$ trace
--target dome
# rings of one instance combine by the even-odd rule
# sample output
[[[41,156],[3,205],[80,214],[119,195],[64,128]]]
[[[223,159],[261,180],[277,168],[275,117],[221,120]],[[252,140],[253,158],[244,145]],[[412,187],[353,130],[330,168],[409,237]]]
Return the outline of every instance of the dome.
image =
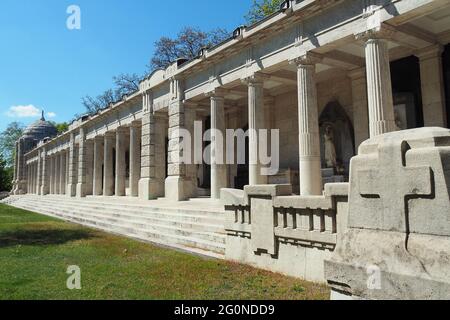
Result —
[[[50,122],[46,121],[44,115],[43,111],[41,119],[33,123],[26,128],[23,133],[22,138],[29,140],[33,140],[38,142],[48,137],[51,138],[55,137],[57,134],[57,130],[55,126]]]

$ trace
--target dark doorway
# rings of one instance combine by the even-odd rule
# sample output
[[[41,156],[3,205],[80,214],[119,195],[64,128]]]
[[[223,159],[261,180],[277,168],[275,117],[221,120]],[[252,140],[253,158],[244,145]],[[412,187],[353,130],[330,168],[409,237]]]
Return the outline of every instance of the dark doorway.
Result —
[[[394,107],[397,125],[401,130],[416,128],[424,126],[421,89],[420,70],[419,59],[415,55],[391,62],[391,72],[393,92]]]

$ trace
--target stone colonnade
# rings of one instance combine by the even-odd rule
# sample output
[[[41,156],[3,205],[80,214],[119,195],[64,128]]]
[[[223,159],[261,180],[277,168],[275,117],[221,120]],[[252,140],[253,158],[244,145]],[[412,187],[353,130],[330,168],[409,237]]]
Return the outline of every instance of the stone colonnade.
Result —
[[[151,88],[142,92],[143,108],[142,118],[127,127],[121,127],[87,141],[84,127],[79,128],[78,140],[75,132],[71,132],[68,149],[47,155],[45,148],[39,149],[38,161],[28,164],[24,170],[23,158],[16,159],[14,178],[15,186],[26,180],[28,192],[43,195],[50,193],[81,197],[88,195],[102,196],[132,196],[148,200],[163,197],[177,201],[196,196],[197,178],[195,165],[187,164],[182,161],[186,156],[181,132],[185,129],[192,133],[196,112],[184,100],[182,79],[171,79],[170,102],[166,113],[153,111],[153,98]],[[355,138],[357,145],[368,138],[396,130],[391,80],[388,42],[390,31],[383,27],[379,30],[367,32],[357,37],[365,41],[365,68],[352,70],[348,75],[351,80],[355,123]],[[300,191],[302,196],[322,195],[322,181],[317,93],[315,78],[316,65],[322,61],[321,56],[310,52],[293,58],[290,62],[297,66],[299,142]],[[418,53],[421,70],[425,125],[446,126],[442,74],[441,46],[433,46]],[[249,161],[249,185],[267,184],[267,178],[261,174],[261,166],[258,154],[258,130],[266,128],[264,97],[264,83],[267,76],[258,72],[241,78],[248,87]],[[212,135],[211,144],[211,198],[220,199],[220,190],[228,186],[227,165],[223,164],[225,160],[225,147],[219,144],[213,134],[219,130],[226,137],[225,97],[226,90],[216,88],[206,94],[210,99],[210,110]],[[18,155],[23,147],[20,141],[15,145]],[[223,153],[223,160],[215,158]],[[166,147],[166,133],[169,138]]]

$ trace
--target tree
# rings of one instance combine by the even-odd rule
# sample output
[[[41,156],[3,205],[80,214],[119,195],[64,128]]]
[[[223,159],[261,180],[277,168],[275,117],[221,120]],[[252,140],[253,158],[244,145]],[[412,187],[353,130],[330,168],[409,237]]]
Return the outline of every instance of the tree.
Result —
[[[274,13],[280,10],[280,7],[284,0],[253,0],[253,4],[250,10],[245,17],[248,24],[253,24]]]
[[[113,77],[114,86],[113,89],[109,89],[101,94],[94,98],[94,97],[88,95],[82,98],[82,103],[86,110],[86,113],[90,115],[94,114],[103,109],[109,106],[109,104],[119,101],[124,95],[128,95],[138,90],[139,90],[139,83],[141,79],[138,74],[120,74],[120,75]]]
[[[69,130],[69,124],[65,122],[61,123],[57,123],[52,121],[50,122],[56,127],[58,135],[59,134],[61,134]]]
[[[184,27],[178,34],[176,38],[174,39],[167,37],[163,37],[155,42],[155,53],[151,59],[149,67],[150,71],[158,69],[164,69],[179,58],[185,58],[189,60],[194,59],[202,48],[214,46],[229,38],[230,34],[226,30],[219,28],[206,32],[200,30],[200,29],[192,27]]]
[[[7,167],[7,163],[6,161],[0,153],[0,192],[9,191],[12,189],[13,169]]]
[[[6,162],[6,167],[14,167],[15,147],[15,143],[21,136],[23,132],[23,125],[17,122],[11,122],[4,131],[0,133],[0,154]]]

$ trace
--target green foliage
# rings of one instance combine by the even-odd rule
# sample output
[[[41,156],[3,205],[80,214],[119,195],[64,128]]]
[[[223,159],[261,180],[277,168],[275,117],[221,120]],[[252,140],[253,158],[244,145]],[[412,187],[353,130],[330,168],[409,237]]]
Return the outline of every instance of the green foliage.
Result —
[[[6,162],[0,154],[0,192],[7,191],[11,191],[12,187],[13,172],[13,168],[11,167],[8,168],[6,165]]]
[[[11,122],[4,131],[0,133],[0,153],[6,162],[6,167],[14,167],[15,147],[15,142],[19,139],[23,132],[23,125],[17,122]]]
[[[179,58],[184,58],[190,60],[196,57],[201,49],[205,47],[210,47],[216,45],[230,37],[229,32],[220,28],[207,32],[201,30],[193,27],[184,27],[178,34],[176,38],[162,37],[155,43],[155,52],[150,62],[150,66],[149,67],[150,71],[166,67],[177,60]]]
[[[57,133],[60,134],[64,133],[64,132],[68,131],[69,127],[69,124],[65,122],[61,123],[51,122],[56,128],[57,129]]]
[[[251,8],[245,18],[248,24],[253,24],[274,13],[278,11],[280,7],[284,0],[254,0]]]

